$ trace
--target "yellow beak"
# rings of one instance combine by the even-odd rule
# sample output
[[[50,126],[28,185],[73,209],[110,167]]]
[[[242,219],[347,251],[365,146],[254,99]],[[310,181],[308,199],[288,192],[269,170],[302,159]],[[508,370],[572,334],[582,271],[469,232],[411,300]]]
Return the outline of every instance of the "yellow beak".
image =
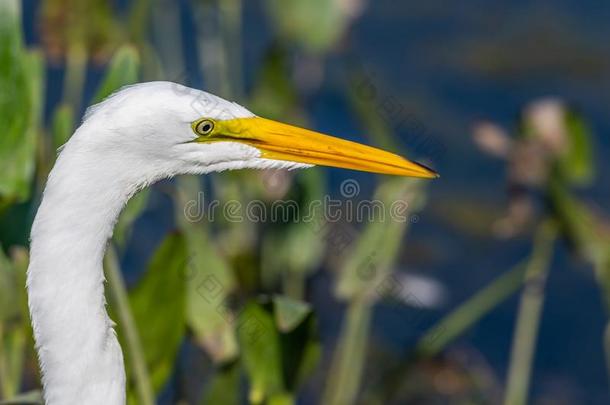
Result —
[[[439,178],[438,174],[432,170],[422,165],[408,160],[400,156],[372,147],[341,139],[282,123],[258,117],[235,119],[217,122],[216,136],[212,136],[209,140],[228,140],[241,142],[257,148],[262,152],[262,158],[342,168],[384,174],[424,178]]]

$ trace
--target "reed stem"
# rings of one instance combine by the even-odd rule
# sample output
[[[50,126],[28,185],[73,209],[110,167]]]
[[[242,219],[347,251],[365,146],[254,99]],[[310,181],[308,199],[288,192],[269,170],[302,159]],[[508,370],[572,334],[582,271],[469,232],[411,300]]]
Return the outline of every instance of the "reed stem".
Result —
[[[508,376],[504,405],[526,405],[528,396],[534,355],[545,294],[545,287],[553,252],[553,246],[556,239],[556,228],[553,222],[549,221],[542,224],[535,238],[533,253],[525,274],[525,285],[522,293],[513,340]]]
[[[150,378],[147,368],[145,358],[136,324],[130,309],[129,300],[115,249],[111,244],[109,245],[105,260],[105,269],[110,291],[116,311],[125,339],[126,352],[132,366],[133,370],[136,389],[139,399],[138,403],[144,405],[155,405],[155,397]]]

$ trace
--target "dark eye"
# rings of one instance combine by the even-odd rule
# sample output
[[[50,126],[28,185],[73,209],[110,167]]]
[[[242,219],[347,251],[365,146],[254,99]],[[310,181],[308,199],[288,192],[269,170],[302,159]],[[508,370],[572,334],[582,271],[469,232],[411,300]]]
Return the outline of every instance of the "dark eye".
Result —
[[[214,124],[212,121],[208,120],[203,120],[197,124],[195,130],[196,128],[196,132],[200,135],[208,135],[212,132],[214,128]]]

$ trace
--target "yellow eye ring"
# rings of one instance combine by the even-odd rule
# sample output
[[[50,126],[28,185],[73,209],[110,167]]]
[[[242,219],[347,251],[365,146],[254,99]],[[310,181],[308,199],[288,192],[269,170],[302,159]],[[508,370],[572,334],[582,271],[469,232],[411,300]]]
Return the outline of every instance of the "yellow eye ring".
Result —
[[[196,133],[202,136],[206,136],[211,134],[213,131],[215,127],[215,125],[213,121],[206,119],[205,119],[198,122],[194,125],[194,129]]]

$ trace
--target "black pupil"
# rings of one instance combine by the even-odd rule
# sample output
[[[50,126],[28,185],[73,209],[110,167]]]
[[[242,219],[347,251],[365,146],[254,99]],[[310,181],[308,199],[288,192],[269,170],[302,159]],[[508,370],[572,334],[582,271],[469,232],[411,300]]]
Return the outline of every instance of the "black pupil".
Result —
[[[210,123],[204,123],[201,128],[202,132],[206,133],[210,131],[212,127]]]

